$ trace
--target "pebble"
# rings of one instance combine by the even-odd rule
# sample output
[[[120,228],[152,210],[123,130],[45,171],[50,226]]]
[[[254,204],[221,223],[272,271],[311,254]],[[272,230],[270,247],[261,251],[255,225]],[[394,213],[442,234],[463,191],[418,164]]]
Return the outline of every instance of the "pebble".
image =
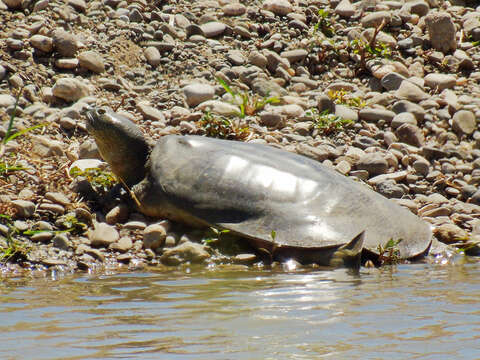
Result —
[[[54,96],[70,102],[76,101],[84,97],[89,96],[91,92],[89,87],[82,81],[78,79],[74,78],[59,78],[56,82],[52,89],[52,92]]]
[[[246,13],[246,6],[238,2],[233,2],[222,7],[222,11],[223,11],[225,16],[240,16]]]
[[[391,121],[391,126],[393,130],[397,129],[399,127],[404,124],[407,124],[418,125],[417,120],[413,114],[409,112],[401,112],[403,113],[396,114]]]
[[[361,157],[355,165],[358,170],[364,170],[368,171],[369,175],[373,177],[374,176],[386,173],[388,169],[388,164],[384,157],[379,153],[367,153]]]
[[[447,89],[453,88],[456,84],[456,78],[454,75],[434,73],[433,73],[426,75],[424,79],[425,85],[433,89],[440,91]]]
[[[49,37],[42,35],[36,34],[31,37],[29,41],[32,46],[36,49],[37,49],[46,53],[49,53],[53,51],[53,39]]]
[[[15,200],[10,203],[15,207],[18,215],[19,216],[23,218],[28,218],[32,217],[35,211],[35,205],[33,202],[25,200]]]
[[[104,61],[100,54],[95,51],[89,50],[91,51],[85,51],[76,56],[79,61],[79,65],[95,73],[103,73],[105,70],[105,66]]]
[[[167,229],[164,225],[160,224],[151,224],[144,229],[143,234],[143,244],[144,248],[149,249],[156,250],[163,246],[165,240],[167,235]]]
[[[288,0],[264,0],[262,6],[264,10],[270,11],[276,15],[283,16],[284,16],[292,12],[293,12],[293,7]]]
[[[225,31],[227,27],[224,23],[214,21],[203,24],[200,27],[203,35],[208,38],[213,38],[222,35]]]
[[[403,81],[400,85],[396,92],[396,96],[401,99],[405,99],[414,102],[419,102],[428,99],[429,95],[427,94],[421,89],[416,85],[408,81]]]
[[[392,111],[388,110],[379,108],[368,108],[368,107],[361,109],[358,114],[359,118],[359,119],[371,122],[378,122],[379,120],[383,120],[389,123],[391,122],[395,115],[396,114]]]
[[[75,56],[78,49],[78,41],[74,35],[62,29],[56,29],[52,34],[53,43],[54,47],[59,54],[64,57],[71,58]]]
[[[53,246],[56,248],[64,250],[67,250],[71,248],[71,243],[68,238],[67,234],[57,234],[53,237],[52,242]]]
[[[166,248],[161,257],[162,263],[169,265],[177,265],[181,263],[187,262],[196,263],[202,263],[211,256],[206,250],[205,246],[200,244],[189,241],[186,241],[172,248]]]
[[[150,65],[154,67],[158,66],[161,62],[161,56],[160,52],[157,48],[153,46],[149,46],[144,50],[144,54],[147,61]]]
[[[424,18],[427,29],[428,34],[433,47],[438,50],[446,53],[455,51],[457,47],[455,26],[450,15],[448,13],[440,12],[431,12]]]
[[[115,251],[117,251],[121,253],[125,253],[133,248],[133,243],[130,237],[124,237],[126,236],[119,238],[118,242],[113,243],[109,245],[109,248]]]
[[[89,230],[88,235],[90,242],[91,246],[96,247],[107,247],[111,244],[117,242],[119,239],[119,234],[115,227],[111,226],[106,223],[100,222],[101,223],[96,223],[94,229]]]
[[[185,96],[187,104],[191,107],[194,107],[204,102],[213,99],[215,94],[215,90],[213,86],[207,84],[199,83],[195,83],[186,86],[182,89]]]
[[[453,130],[461,135],[471,135],[478,127],[476,121],[475,115],[471,111],[465,110],[460,110],[455,113],[452,119],[452,126]]]
[[[341,0],[335,8],[335,14],[336,14],[342,17],[348,18],[352,17],[355,13],[356,11],[356,7],[348,0]]]

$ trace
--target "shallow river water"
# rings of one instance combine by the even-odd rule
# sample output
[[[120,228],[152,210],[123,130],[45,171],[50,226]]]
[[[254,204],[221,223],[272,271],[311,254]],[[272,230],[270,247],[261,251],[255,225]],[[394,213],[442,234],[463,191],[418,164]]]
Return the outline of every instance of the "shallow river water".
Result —
[[[244,271],[193,269],[186,271],[158,272],[154,270],[106,275],[81,275],[44,279],[0,278],[0,359],[480,359],[480,263],[464,261],[460,264],[439,265],[419,264],[373,269],[363,269],[356,275],[344,270],[305,272]]]

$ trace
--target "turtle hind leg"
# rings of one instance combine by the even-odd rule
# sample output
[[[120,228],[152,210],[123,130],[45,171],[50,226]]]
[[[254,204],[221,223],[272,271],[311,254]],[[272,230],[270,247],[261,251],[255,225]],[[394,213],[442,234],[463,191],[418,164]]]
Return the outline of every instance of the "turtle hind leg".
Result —
[[[363,231],[356,236],[349,242],[345,244],[340,247],[335,251],[330,259],[330,266],[335,267],[343,267],[355,269],[359,269],[361,264],[362,252],[364,241],[365,231]]]

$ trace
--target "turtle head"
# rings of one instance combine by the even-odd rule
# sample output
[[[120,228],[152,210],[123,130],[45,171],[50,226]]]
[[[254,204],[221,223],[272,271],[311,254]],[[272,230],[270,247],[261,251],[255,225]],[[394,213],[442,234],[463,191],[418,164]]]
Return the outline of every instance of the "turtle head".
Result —
[[[96,107],[88,110],[86,114],[87,121],[86,122],[87,131],[94,137],[100,153],[105,161],[109,163],[114,174],[130,186],[140,182],[145,176],[146,171],[145,167],[150,150],[149,146],[139,127],[126,117],[116,113],[108,107]]]

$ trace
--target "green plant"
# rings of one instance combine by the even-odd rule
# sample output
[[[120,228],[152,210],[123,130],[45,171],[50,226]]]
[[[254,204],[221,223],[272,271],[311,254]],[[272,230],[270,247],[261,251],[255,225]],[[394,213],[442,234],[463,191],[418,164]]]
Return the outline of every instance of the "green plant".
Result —
[[[115,176],[110,172],[102,170],[98,168],[89,168],[82,170],[77,167],[73,167],[69,173],[71,177],[75,178],[79,176],[84,177],[88,180],[94,189],[96,191],[100,193],[107,193],[113,186],[116,182]]]
[[[318,12],[319,19],[318,21],[314,26],[313,32],[315,33],[319,31],[320,31],[326,36],[330,38],[334,36],[335,32],[333,26],[333,24],[331,20],[331,16],[329,12],[323,9],[319,9]]]
[[[274,96],[270,97],[259,97],[258,95],[250,96],[247,92],[239,93],[235,91],[228,85],[226,81],[219,77],[215,78],[219,84],[224,88],[226,92],[232,96],[232,102],[234,103],[239,102],[240,112],[236,115],[242,118],[248,116],[253,115],[264,108],[268,104],[274,104],[280,102],[279,98]]]
[[[227,229],[218,229],[210,226],[201,242],[205,243],[203,244],[209,245],[220,240],[221,239],[223,235],[227,234],[231,231]]]
[[[46,126],[46,124],[42,124],[36,125],[13,133],[13,126],[19,101],[23,90],[23,87],[18,93],[16,97],[13,110],[10,117],[6,133],[4,137],[0,143],[0,159],[4,157],[5,151],[5,147],[8,142],[18,137],[23,135],[28,132],[38,128]],[[7,162],[6,160],[0,162],[0,177],[10,172],[15,171],[24,170],[25,168],[17,165],[11,162]]]
[[[395,240],[391,239],[383,246],[380,243],[377,248],[379,255],[378,260],[381,266],[384,265],[391,265],[398,264],[400,260],[400,251],[398,246],[402,239]]]
[[[323,135],[330,135],[337,132],[341,131],[346,126],[354,122],[348,119],[344,119],[339,116],[332,114],[327,110],[325,110],[320,113],[316,109],[312,109],[308,111],[307,110],[306,115],[312,117],[314,123],[314,127],[318,129]]]
[[[344,90],[331,90],[328,92],[328,96],[337,104],[341,104],[346,105],[351,107],[362,108],[366,106],[366,102],[362,100],[362,99],[358,97],[354,97],[350,96],[348,92]]]
[[[225,117],[221,116],[215,116],[208,111],[206,111],[203,116],[197,123],[205,132],[206,136],[209,137],[234,140],[244,140],[250,135],[250,131],[248,127],[241,127],[238,122],[235,122]]]
[[[5,263],[9,261],[15,261],[21,259],[25,259],[27,255],[31,248],[13,237],[19,232],[12,224],[12,220],[11,216],[4,214],[0,214],[0,218],[2,222],[6,223],[9,229],[8,233],[5,239],[5,246],[0,242],[0,263]]]
[[[375,28],[371,38],[369,41],[358,39],[352,40],[349,45],[352,51],[360,56],[359,71],[365,71],[367,67],[366,68],[366,63],[368,59],[377,57],[388,58],[391,56],[392,52],[388,45],[382,42],[377,42],[377,37],[379,33],[383,28],[386,24],[384,19],[380,25]]]

